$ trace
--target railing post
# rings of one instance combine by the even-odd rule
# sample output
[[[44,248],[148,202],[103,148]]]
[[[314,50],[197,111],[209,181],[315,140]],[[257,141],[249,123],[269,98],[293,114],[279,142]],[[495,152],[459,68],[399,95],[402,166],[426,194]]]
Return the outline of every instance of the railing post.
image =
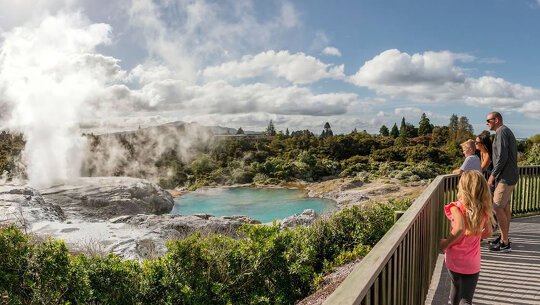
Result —
[[[405,212],[406,211],[395,211],[394,214],[394,223],[396,223],[401,217]]]

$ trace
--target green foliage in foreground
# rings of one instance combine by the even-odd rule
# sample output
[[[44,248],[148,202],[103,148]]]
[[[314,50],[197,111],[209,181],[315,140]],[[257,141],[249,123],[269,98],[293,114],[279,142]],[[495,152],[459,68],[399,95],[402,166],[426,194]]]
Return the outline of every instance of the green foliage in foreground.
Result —
[[[197,234],[183,240],[169,242],[167,254],[157,259],[138,262],[123,260],[113,254],[103,257],[88,257],[81,255],[70,255],[63,241],[49,240],[43,243],[35,243],[15,227],[0,228],[0,303],[19,304],[291,304],[315,290],[322,276],[334,267],[364,256],[392,225],[393,211],[406,208],[411,202],[405,201],[392,201],[385,204],[371,204],[365,208],[355,207],[343,210],[324,220],[320,220],[308,227],[282,230],[276,225],[272,226],[257,225],[242,227],[245,238],[235,239],[219,235],[201,236]]]

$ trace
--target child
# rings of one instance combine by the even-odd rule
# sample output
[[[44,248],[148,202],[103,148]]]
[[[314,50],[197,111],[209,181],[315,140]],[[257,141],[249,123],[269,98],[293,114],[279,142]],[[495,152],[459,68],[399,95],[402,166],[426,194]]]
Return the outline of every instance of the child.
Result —
[[[480,240],[492,235],[492,215],[491,194],[486,180],[478,170],[463,171],[458,187],[458,201],[450,203],[444,207],[445,213],[451,222],[451,234],[440,241],[441,250],[445,252],[445,260],[452,282],[450,294],[451,304],[471,304],[478,279],[480,270]]]
[[[461,144],[462,149],[465,159],[461,167],[453,171],[453,174],[457,174],[461,175],[465,171],[471,170],[475,170],[482,171],[480,158],[475,154],[476,149],[475,146],[475,140],[470,139]]]

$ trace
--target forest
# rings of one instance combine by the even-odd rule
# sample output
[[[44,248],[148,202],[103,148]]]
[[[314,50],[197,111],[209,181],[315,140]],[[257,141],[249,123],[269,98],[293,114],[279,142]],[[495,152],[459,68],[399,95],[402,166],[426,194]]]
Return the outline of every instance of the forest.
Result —
[[[360,177],[367,180],[379,177],[397,178],[404,181],[415,181],[432,178],[440,174],[447,173],[461,164],[463,157],[459,144],[475,136],[474,131],[467,117],[452,115],[447,126],[434,126],[424,113],[416,125],[402,119],[399,125],[395,123],[392,127],[381,126],[378,134],[370,134],[365,131],[352,130],[349,134],[333,134],[329,121],[325,123],[319,135],[309,130],[277,131],[271,121],[262,137],[244,136],[241,127],[237,136],[223,137],[215,136],[189,144],[189,157],[186,157],[186,149],[177,144],[190,134],[188,129],[172,130],[181,135],[160,149],[148,149],[158,146],[158,139],[163,132],[150,133],[144,130],[104,135],[85,134],[89,144],[88,156],[81,169],[83,176],[132,176],[153,180],[166,188],[184,187],[191,190],[203,186],[227,185],[252,183],[273,184],[298,180],[309,182],[319,181],[342,177]],[[0,171],[7,178],[24,175],[20,154],[24,147],[24,137],[19,134],[10,134],[5,131],[0,134]],[[518,150],[520,154],[520,164],[538,164],[540,160],[540,134],[518,142]],[[110,153],[112,146],[120,147],[121,153]],[[106,171],[102,164],[107,164]]]

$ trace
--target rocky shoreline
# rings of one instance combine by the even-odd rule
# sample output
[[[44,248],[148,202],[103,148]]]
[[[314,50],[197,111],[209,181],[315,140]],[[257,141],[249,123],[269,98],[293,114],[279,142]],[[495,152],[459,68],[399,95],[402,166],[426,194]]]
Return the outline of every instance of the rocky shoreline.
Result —
[[[97,177],[95,178],[81,178],[68,184],[37,190],[26,185],[8,184],[0,185],[0,225],[14,223],[25,231],[41,238],[52,237],[65,240],[69,248],[75,252],[98,253],[102,254],[112,252],[129,259],[139,259],[150,258],[164,254],[166,250],[165,241],[171,239],[181,239],[197,231],[202,234],[217,233],[237,238],[237,229],[244,224],[261,224],[258,220],[245,216],[232,216],[216,217],[208,214],[186,215],[175,215],[169,214],[174,204],[174,199],[170,192],[164,190],[155,184],[142,179],[123,177]],[[276,186],[259,185],[254,187],[273,187],[303,189],[309,197],[327,198],[336,201],[338,209],[372,200],[383,199],[387,196],[401,197],[412,194],[423,186],[404,187],[387,181],[377,181],[366,183],[353,179],[335,179],[328,181],[310,184],[302,182]],[[283,228],[310,224],[319,216],[311,210],[307,210],[302,213],[285,218],[280,223]]]
[[[52,237],[65,240],[69,248],[76,252],[96,252],[105,253],[112,252],[129,259],[143,259],[164,254],[166,250],[165,241],[170,239],[186,237],[194,232],[209,233],[220,233],[232,236],[242,224],[261,223],[246,216],[215,217],[204,214],[186,216],[167,214],[172,210],[174,203],[173,197],[157,185],[142,179],[122,177],[105,177],[101,178],[82,178],[67,185],[62,185],[40,190],[34,189],[26,185],[6,184],[0,186],[0,225],[15,224],[26,232],[41,239]]]

